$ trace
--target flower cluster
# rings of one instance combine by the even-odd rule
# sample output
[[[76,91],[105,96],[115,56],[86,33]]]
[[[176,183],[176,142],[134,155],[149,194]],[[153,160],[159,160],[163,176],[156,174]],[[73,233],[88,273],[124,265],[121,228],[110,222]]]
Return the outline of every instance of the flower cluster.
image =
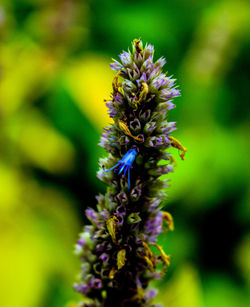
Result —
[[[74,288],[85,296],[86,301],[82,302],[80,306],[91,307],[108,306],[153,306],[151,301],[155,294],[155,289],[147,290],[150,280],[160,278],[163,272],[169,265],[169,257],[156,242],[158,236],[161,232],[173,229],[173,220],[169,213],[160,211],[160,204],[165,195],[163,188],[167,186],[167,181],[159,180],[160,176],[173,171],[173,157],[165,151],[170,147],[178,148],[182,153],[180,157],[184,158],[185,148],[170,134],[176,129],[175,122],[168,122],[168,111],[174,107],[172,99],[180,95],[179,90],[175,88],[175,80],[163,73],[162,69],[165,62],[164,57],[153,62],[154,48],[149,44],[143,48],[141,40],[134,40],[132,44],[132,51],[124,52],[120,55],[120,61],[114,60],[110,67],[116,72],[113,82],[113,90],[110,100],[106,101],[110,117],[114,120],[114,124],[105,129],[102,135],[100,145],[106,149],[109,154],[106,158],[100,160],[101,167],[97,177],[108,185],[107,194],[97,196],[97,210],[87,209],[86,214],[92,225],[85,226],[76,245],[76,253],[80,256],[82,263],[79,281]],[[157,163],[162,160],[166,160],[165,166]],[[156,252],[151,251],[153,245]]]

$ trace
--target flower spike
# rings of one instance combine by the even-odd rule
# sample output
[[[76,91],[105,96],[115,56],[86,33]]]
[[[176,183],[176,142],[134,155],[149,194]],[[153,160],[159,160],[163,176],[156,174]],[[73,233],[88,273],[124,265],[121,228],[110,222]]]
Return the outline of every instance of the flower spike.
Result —
[[[166,151],[171,147],[178,148],[182,160],[187,150],[179,141],[172,136],[176,122],[168,122],[168,112],[175,107],[173,99],[181,93],[175,88],[175,79],[163,72],[163,66],[166,62],[164,58],[154,61],[154,47],[149,44],[143,45],[141,39],[134,39],[132,50],[124,51],[119,55],[120,61],[114,60],[110,67],[115,71],[110,98],[106,103],[109,115],[113,122],[103,131],[100,144],[109,154],[106,158],[100,160],[103,169],[99,170],[97,175],[99,179],[110,186],[105,194],[97,196],[97,209],[90,208],[85,211],[91,225],[86,225],[77,243],[76,250],[82,262],[80,277],[74,288],[88,299],[78,306],[87,307],[111,307],[116,306],[156,307],[152,300],[157,291],[147,289],[151,280],[163,276],[158,264],[162,263],[164,270],[169,266],[171,258],[157,242],[158,235],[165,231],[174,229],[173,219],[170,213],[161,211],[161,202],[164,196],[164,189],[168,186],[159,177],[172,171],[176,160]],[[130,173],[133,166],[133,179],[131,185],[130,178]],[[120,179],[120,175],[125,178],[126,184]],[[160,164],[163,160],[167,161],[165,165]],[[104,165],[110,167],[106,171]]]

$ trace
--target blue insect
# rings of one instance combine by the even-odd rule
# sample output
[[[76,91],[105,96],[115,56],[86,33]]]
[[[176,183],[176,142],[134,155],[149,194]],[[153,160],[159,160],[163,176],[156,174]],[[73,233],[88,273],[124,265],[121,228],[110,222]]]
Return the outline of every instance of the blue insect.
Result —
[[[128,189],[130,189],[130,169],[133,167],[131,166],[135,158],[137,153],[137,149],[134,148],[129,150],[128,151],[123,157],[116,165],[111,168],[107,170],[104,171],[107,172],[108,172],[115,168],[119,166],[118,171],[120,172],[117,174],[121,174],[123,172],[124,175],[126,175],[127,170],[128,172]],[[104,170],[104,165],[103,168]]]

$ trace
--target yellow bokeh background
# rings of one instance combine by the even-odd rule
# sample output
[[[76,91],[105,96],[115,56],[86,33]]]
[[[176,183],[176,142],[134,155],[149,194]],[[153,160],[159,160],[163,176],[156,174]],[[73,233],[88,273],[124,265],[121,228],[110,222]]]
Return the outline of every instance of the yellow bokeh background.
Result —
[[[248,173],[249,145],[248,139],[249,99],[249,3],[245,1],[185,1],[169,2],[161,0],[151,1],[82,1],[64,0],[40,1],[30,0],[12,1],[3,0],[0,5],[0,63],[1,67],[0,94],[0,279],[1,306],[16,307],[75,307],[81,297],[73,291],[72,286],[80,269],[80,262],[73,253],[73,246],[82,227],[87,222],[84,211],[87,207],[95,207],[95,195],[105,192],[106,186],[97,180],[98,158],[105,156],[105,151],[97,145],[103,128],[112,122],[108,115],[104,100],[109,97],[114,74],[109,67],[112,58],[128,46],[136,36],[155,45],[156,57],[164,55],[167,59],[167,70],[177,78],[182,94],[176,101],[177,108],[170,113],[170,120],[177,121],[178,129],[174,135],[189,149],[184,163],[180,160],[177,152],[173,151],[178,165],[170,176],[171,184],[165,204],[175,219],[175,232],[159,237],[159,242],[173,257],[171,268],[163,280],[154,284],[160,291],[155,301],[169,307],[247,307],[250,282],[249,215]]]

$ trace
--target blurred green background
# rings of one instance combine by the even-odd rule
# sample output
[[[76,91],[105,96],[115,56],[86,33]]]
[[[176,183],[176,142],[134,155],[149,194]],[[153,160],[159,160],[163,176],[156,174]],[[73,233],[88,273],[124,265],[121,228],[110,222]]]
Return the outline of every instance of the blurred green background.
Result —
[[[99,157],[106,154],[97,144],[103,127],[110,123],[103,100],[109,97],[113,73],[109,67],[112,58],[128,47],[133,39],[141,37],[144,42],[152,43],[156,49],[156,57],[165,56],[167,60],[166,69],[178,79],[182,93],[182,97],[175,100],[177,108],[170,113],[170,120],[178,122],[178,129],[174,134],[189,150],[183,163],[175,152],[178,165],[171,177],[171,186],[168,190],[166,209],[173,214],[175,221],[175,231],[161,236],[159,240],[166,251],[173,255],[172,264],[164,280],[155,284],[160,290],[156,301],[170,307],[238,307],[249,306],[248,293],[250,286],[250,238],[248,227],[250,218],[248,186],[248,104],[250,93],[248,73],[250,69],[249,1],[200,0],[153,1],[111,0],[104,1],[42,0],[2,0],[0,6],[0,58],[1,68],[0,91],[0,271],[1,307],[73,307],[80,298],[71,287],[80,268],[79,259],[73,255],[73,246],[77,239],[77,235],[86,221],[84,210],[89,206],[96,207],[95,195],[105,192],[106,187],[96,177]]]

